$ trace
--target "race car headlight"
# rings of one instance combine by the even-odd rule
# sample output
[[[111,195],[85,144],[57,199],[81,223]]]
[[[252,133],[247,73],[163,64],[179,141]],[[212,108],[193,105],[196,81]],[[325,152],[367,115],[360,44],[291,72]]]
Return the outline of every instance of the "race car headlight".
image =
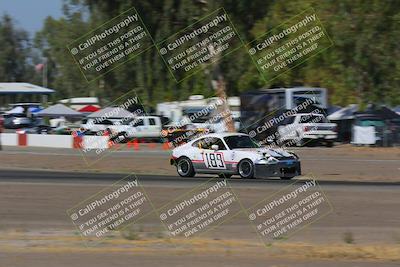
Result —
[[[258,164],[268,164],[268,160],[264,158],[260,158],[262,159],[259,159],[255,162]]]
[[[267,159],[267,160],[269,164],[274,164],[279,162],[279,160],[274,157],[272,157],[272,156]]]
[[[279,162],[279,160],[271,156],[267,158],[262,158],[256,161],[258,162],[255,163],[260,164],[275,164]]]

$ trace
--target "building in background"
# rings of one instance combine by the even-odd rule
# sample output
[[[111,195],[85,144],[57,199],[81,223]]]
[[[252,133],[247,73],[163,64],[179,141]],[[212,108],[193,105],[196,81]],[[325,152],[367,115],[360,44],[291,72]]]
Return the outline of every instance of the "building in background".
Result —
[[[55,91],[51,89],[43,87],[28,83],[16,82],[8,82],[4,83],[0,83],[0,110],[7,110],[10,106],[10,104],[19,103],[43,103],[41,104],[47,103],[49,95],[53,94]]]

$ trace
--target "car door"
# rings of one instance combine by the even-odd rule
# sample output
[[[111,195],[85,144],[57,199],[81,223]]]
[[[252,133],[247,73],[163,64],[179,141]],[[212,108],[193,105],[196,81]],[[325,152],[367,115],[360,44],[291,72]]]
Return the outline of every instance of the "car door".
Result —
[[[203,153],[204,149],[207,145],[206,138],[201,138],[196,141],[192,143],[191,147],[185,151],[185,155],[191,160],[194,167],[196,171],[198,170],[202,170],[206,169],[205,164],[203,157]]]
[[[145,123],[143,119],[144,118],[136,118],[130,122],[131,129],[130,130],[130,135],[131,137],[140,138],[145,137],[144,131]]]
[[[227,165],[230,159],[229,153],[231,153],[227,149],[221,138],[214,137],[210,138],[207,138],[206,142],[204,142],[203,146],[200,152],[202,159],[203,164],[201,166],[205,172],[217,172],[227,170],[229,166]],[[213,145],[218,145],[218,150],[211,149]]]
[[[161,123],[159,120],[159,118],[153,117],[149,117],[148,120],[147,136],[150,137],[159,137],[160,135],[161,128],[160,127]],[[158,119],[158,124],[157,122]]]

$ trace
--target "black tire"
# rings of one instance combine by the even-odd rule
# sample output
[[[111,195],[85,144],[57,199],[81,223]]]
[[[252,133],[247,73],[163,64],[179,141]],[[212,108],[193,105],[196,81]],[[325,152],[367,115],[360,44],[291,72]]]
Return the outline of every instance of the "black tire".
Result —
[[[333,147],[334,143],[333,141],[327,141],[326,143],[326,147]]]
[[[295,177],[293,176],[289,177],[280,177],[280,179],[285,180],[290,180]]]
[[[128,140],[127,133],[125,132],[121,132],[120,134],[119,132],[118,138],[121,144],[122,143],[126,143]]]
[[[110,135],[110,140],[117,143],[124,143],[126,139],[125,132],[122,132],[115,135],[111,134]]]
[[[239,162],[237,169],[238,172],[241,177],[242,178],[246,179],[250,179],[254,178],[254,166],[253,162],[249,159],[244,159]]]
[[[178,159],[176,165],[178,174],[182,177],[194,177],[195,175],[195,173],[193,165],[190,159],[186,157],[182,157]]]
[[[232,176],[232,174],[224,174],[222,173],[217,175],[219,176],[217,177],[222,178],[231,178]]]
[[[295,143],[296,147],[303,147],[305,143],[303,139],[301,138],[299,137],[301,137],[299,133],[297,131],[296,137],[296,141]]]
[[[303,139],[297,139],[296,144],[297,147],[303,147],[305,143]]]
[[[293,146],[293,144],[291,140],[290,139],[288,140],[284,140],[279,142],[279,147],[286,147]]]

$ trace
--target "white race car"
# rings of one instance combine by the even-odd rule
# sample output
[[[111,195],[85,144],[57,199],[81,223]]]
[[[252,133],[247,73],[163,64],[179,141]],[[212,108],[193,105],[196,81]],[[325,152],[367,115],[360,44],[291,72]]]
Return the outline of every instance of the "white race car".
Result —
[[[228,177],[238,174],[243,178],[279,177],[282,179],[290,179],[301,174],[301,170],[299,158],[296,154],[280,149],[262,148],[252,139],[247,134],[235,133],[215,133],[202,136],[176,148],[172,152],[172,157],[169,164],[176,166],[178,174],[183,177],[192,177],[197,173],[217,174],[221,177]]]

